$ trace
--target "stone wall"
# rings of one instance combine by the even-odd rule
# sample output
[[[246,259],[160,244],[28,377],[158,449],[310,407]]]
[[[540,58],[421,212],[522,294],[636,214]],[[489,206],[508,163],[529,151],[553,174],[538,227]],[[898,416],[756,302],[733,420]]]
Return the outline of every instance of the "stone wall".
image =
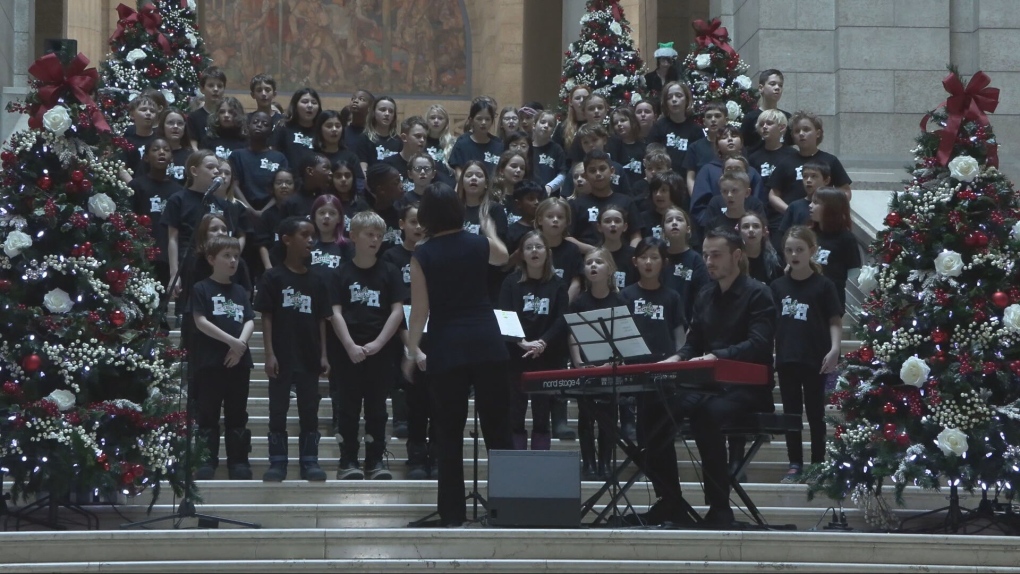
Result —
[[[729,27],[735,46],[755,73],[766,68],[779,68],[786,76],[785,93],[779,106],[790,111],[804,109],[820,114],[825,122],[825,141],[822,146],[849,162],[892,166],[908,160],[920,117],[946,97],[941,82],[951,62],[966,76],[982,69],[992,75],[993,85],[1003,90],[1003,99],[992,121],[1000,140],[1007,143],[999,149],[1004,165],[1014,165],[1020,157],[1008,143],[1020,140],[1020,72],[1015,71],[1020,47],[1020,15],[1016,14],[1016,4],[1007,0],[711,0],[710,10]]]

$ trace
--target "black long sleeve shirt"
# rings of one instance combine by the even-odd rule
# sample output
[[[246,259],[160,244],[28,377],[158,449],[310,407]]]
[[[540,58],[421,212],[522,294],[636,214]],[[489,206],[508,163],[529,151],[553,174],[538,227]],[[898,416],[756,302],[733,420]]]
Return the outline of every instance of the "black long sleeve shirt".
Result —
[[[719,358],[766,365],[772,365],[776,318],[776,309],[769,287],[741,273],[726,292],[721,291],[718,282],[713,281],[703,288],[698,295],[694,308],[694,315],[686,341],[679,354],[683,361],[710,353]]]

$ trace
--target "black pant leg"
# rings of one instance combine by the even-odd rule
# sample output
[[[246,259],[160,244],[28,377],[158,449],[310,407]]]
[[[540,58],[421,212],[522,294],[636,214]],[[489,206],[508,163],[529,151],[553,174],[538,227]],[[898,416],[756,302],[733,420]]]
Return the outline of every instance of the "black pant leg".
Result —
[[[321,397],[318,391],[318,373],[293,373],[290,377],[295,386],[299,419],[299,426],[301,434],[318,431],[318,408]],[[289,388],[287,394],[289,401]]]
[[[286,420],[290,404],[290,390],[292,378],[287,374],[269,379],[268,391],[269,397],[269,433],[285,433],[287,430],[287,424]]]
[[[413,382],[406,386],[406,396],[408,408],[408,442],[424,445],[429,435],[429,425],[431,410],[431,399],[429,390],[428,375],[416,370],[413,376]]]
[[[478,413],[481,433],[484,438],[486,450],[509,450],[513,448],[508,407],[510,400],[510,385],[507,375],[507,363],[502,361],[482,363],[470,366],[468,376],[475,389],[475,407]]]
[[[372,437],[372,441],[385,445],[386,441],[386,425],[388,418],[388,414],[386,402],[392,385],[393,375],[391,357],[385,350],[379,354],[367,357],[363,364],[362,370],[364,381],[362,385],[362,392],[364,407],[366,442],[368,442],[368,437]]]
[[[463,436],[468,410],[468,395],[471,381],[469,367],[462,367],[448,371],[429,374],[430,382],[429,388],[432,398],[433,421],[436,431],[435,456],[439,472],[437,504],[441,521],[445,524],[463,522],[466,518],[463,462]]]
[[[237,429],[246,427],[248,420],[247,402],[249,397],[250,385],[250,370],[246,367],[237,366],[225,370],[225,380],[226,386],[223,401],[224,422],[227,429]]]
[[[784,414],[796,415],[800,416],[803,412],[802,408],[804,397],[802,393],[802,386],[806,384],[805,375],[805,369],[796,364],[784,364],[779,367],[778,371],[780,388],[783,406]],[[789,462],[793,464],[803,465],[802,431],[798,430],[786,432],[786,443]]]
[[[804,411],[809,424],[809,429],[811,440],[811,464],[824,462],[826,435],[827,430],[824,418],[825,400],[825,387],[827,375],[812,373],[813,369],[806,371],[804,377]]]

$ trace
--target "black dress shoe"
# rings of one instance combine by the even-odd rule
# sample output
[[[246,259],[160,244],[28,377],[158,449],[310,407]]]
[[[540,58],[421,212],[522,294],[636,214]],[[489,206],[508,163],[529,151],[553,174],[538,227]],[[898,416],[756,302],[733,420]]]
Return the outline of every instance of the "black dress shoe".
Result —
[[[621,516],[616,522],[619,527],[645,526],[658,527],[662,526],[675,527],[683,527],[694,526],[695,522],[676,504],[660,498],[646,513],[633,513]]]
[[[722,530],[731,529],[734,523],[734,513],[728,506],[724,507],[710,507],[703,520],[701,526],[710,529]]]

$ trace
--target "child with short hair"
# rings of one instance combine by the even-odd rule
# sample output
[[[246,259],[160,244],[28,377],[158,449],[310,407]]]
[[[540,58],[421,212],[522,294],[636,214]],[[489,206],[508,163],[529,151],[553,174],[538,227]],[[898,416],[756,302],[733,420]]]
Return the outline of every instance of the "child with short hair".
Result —
[[[279,208],[284,218],[294,216],[308,218],[314,201],[319,195],[330,193],[332,185],[332,175],[330,163],[324,155],[312,152],[304,155],[298,166],[297,174],[299,178],[296,189],[284,202]]]
[[[634,109],[641,131],[641,137],[650,143],[649,137],[651,130],[659,116],[658,100],[645,99],[634,105]]]
[[[393,166],[382,162],[378,162],[371,166],[366,174],[366,188],[364,194],[365,204],[382,218],[386,226],[383,242],[379,249],[380,253],[401,243],[401,234],[399,226],[400,217],[398,210],[398,203],[403,195],[400,174]]]
[[[722,226],[736,230],[739,226],[740,221],[746,213],[753,211],[758,212],[763,212],[765,207],[760,200],[751,196],[750,179],[747,174],[741,171],[724,172],[718,181],[719,194],[713,197],[706,208],[704,216],[706,221],[704,228],[709,229]]]
[[[553,270],[552,257],[540,231],[533,230],[524,236],[521,242],[521,256],[516,270],[503,281],[498,300],[498,309],[516,312],[524,330],[524,339],[507,345],[511,359],[509,365],[512,380],[520,379],[520,373],[564,368],[566,355],[566,324],[563,317],[568,308],[568,296],[566,286],[558,280]],[[533,395],[531,399],[532,417],[531,450],[549,450],[551,446],[550,417],[550,397],[546,395]],[[525,425],[529,395],[515,389],[510,407],[513,445],[516,450],[527,450],[528,437]]]
[[[405,193],[413,191],[415,185],[409,173],[409,164],[411,157],[423,151],[425,147],[428,130],[425,119],[419,116],[410,116],[401,122],[399,135],[402,145],[398,153],[389,156],[381,161],[395,167],[401,175],[402,188]]]
[[[765,284],[769,284],[783,273],[783,265],[770,239],[767,219],[762,212],[751,211],[745,214],[740,223],[740,234],[744,244],[743,252],[748,264],[748,275],[753,278]]]
[[[202,106],[190,112],[187,119],[189,133],[193,141],[200,142],[205,138],[210,115],[215,114],[219,107],[226,85],[227,78],[225,72],[217,66],[209,66],[199,74],[199,89],[203,99]]]
[[[840,303],[835,284],[823,275],[822,267],[816,262],[819,246],[814,233],[806,227],[796,226],[789,230],[784,241],[784,250],[789,272],[774,281],[770,286],[779,314],[776,324],[776,362],[784,413],[798,415],[806,413],[810,431],[812,464],[823,462],[825,457],[826,425],[824,420],[825,386],[826,377],[835,371],[840,354],[843,307]],[[790,468],[780,482],[787,483],[799,482],[803,465],[802,433],[799,429],[785,434]]]
[[[630,196],[613,190],[612,181],[614,174],[613,163],[605,152],[600,150],[594,150],[587,153],[583,162],[586,178],[591,188],[591,194],[577,198],[573,206],[573,214],[574,223],[571,235],[579,241],[591,245],[596,245],[599,241],[597,227],[599,213],[610,204],[621,208],[629,213],[628,227],[631,231],[628,239],[631,244],[636,244],[641,238],[640,226],[636,217],[636,209]],[[582,132],[591,125],[586,124]]]
[[[652,176],[648,185],[649,193],[648,202],[649,208],[641,214],[642,236],[662,239],[663,233],[662,223],[667,210],[673,206],[684,208],[689,204],[689,199],[683,188],[683,179],[676,173],[669,170]]]
[[[542,111],[537,113],[531,135],[531,164],[533,168],[533,178],[545,187],[547,197],[557,195],[566,180],[566,155],[562,147],[551,139],[557,124],[556,114],[551,111]]]
[[[769,202],[767,187],[759,174],[751,167],[742,153],[742,146],[739,131],[735,126],[726,126],[721,131],[717,144],[718,157],[707,164],[699,171],[695,181],[695,185],[691,192],[691,215],[702,225],[707,224],[705,213],[709,202],[719,193],[718,182],[729,161],[734,160],[741,162],[740,169],[748,175],[751,185],[751,196],[756,198],[764,204]]]
[[[454,169],[458,182],[469,161],[477,161],[482,163],[485,167],[486,174],[490,176],[504,150],[503,141],[491,135],[489,130],[495,117],[495,109],[490,100],[486,99],[476,99],[472,104],[469,111],[468,122],[470,129],[456,141],[452,148],[448,161],[449,166]]]
[[[280,223],[283,219],[281,207],[288,197],[295,191],[296,181],[294,174],[289,168],[280,168],[273,173],[271,180],[271,191],[273,198],[273,204],[265,207],[256,225],[254,243],[258,251],[261,268],[256,271],[256,277],[260,277],[263,271],[270,269],[282,262],[284,254],[277,232]]]
[[[134,147],[134,151],[125,153],[123,158],[130,172],[134,175],[140,175],[140,164],[145,154],[147,145],[158,135],[155,130],[157,117],[161,110],[155,100],[149,96],[142,94],[134,97],[129,103],[128,109],[132,124],[126,128],[123,136],[126,141]]]
[[[270,125],[274,127],[283,116],[274,109],[273,105],[277,94],[277,83],[272,75],[265,73],[259,73],[252,77],[249,84],[250,94],[256,105],[256,109],[249,115],[249,119],[254,113],[259,112],[265,113],[270,119]]]
[[[205,259],[213,271],[210,276],[194,285],[188,305],[196,328],[189,353],[198,393],[197,434],[208,446],[208,455],[201,462],[195,476],[199,480],[213,479],[217,467],[220,439],[219,421],[221,407],[224,415],[228,475],[230,480],[250,480],[252,476],[248,458],[251,446],[251,433],[246,427],[248,416],[246,407],[249,393],[250,375],[253,364],[248,342],[254,330],[254,313],[247,293],[231,280],[240,260],[240,246],[236,238],[223,236],[211,239],[205,246]]]
[[[792,154],[773,171],[767,183],[769,190],[769,206],[778,213],[785,213],[789,203],[806,196],[803,185],[802,167],[808,160],[816,160],[828,164],[830,171],[831,186],[844,192],[849,199],[851,192],[851,180],[838,158],[832,154],[822,151],[817,147],[822,143],[824,134],[822,120],[816,115],[799,110],[792,116],[789,126],[798,149],[796,154]]]
[[[365,130],[369,113],[374,108],[375,98],[373,94],[367,90],[359,88],[352,94],[350,103],[346,108],[350,113],[349,122],[344,127],[344,142],[347,149],[354,150]]]
[[[305,87],[294,92],[289,103],[285,116],[285,120],[277,124],[273,132],[271,142],[272,148],[286,156],[289,166],[298,166],[313,147],[316,121],[321,111],[321,98],[314,88]]]
[[[508,226],[506,245],[513,261],[513,255],[517,250],[524,235],[535,229],[535,217],[538,206],[546,197],[545,189],[538,183],[533,180],[524,180],[519,182],[514,186],[513,197],[516,212],[519,214],[519,218]]]
[[[785,77],[779,69],[766,69],[759,74],[759,91],[761,95],[761,105],[743,115],[741,130],[744,142],[748,149],[757,148],[762,142],[762,138],[756,128],[759,124],[759,117],[767,111],[775,111],[784,115],[787,120],[791,117],[790,113],[779,109],[778,104],[783,92]],[[793,143],[790,138],[781,135],[779,139],[782,145],[789,146]],[[787,125],[784,120],[783,125]]]
[[[168,166],[172,157],[170,146],[164,138],[158,137],[150,142],[143,160],[148,167],[143,175],[136,175],[129,184],[134,193],[132,197],[133,210],[141,222],[145,221],[153,236],[158,254],[153,262],[157,279],[161,285],[168,285],[170,278],[167,256],[168,242],[166,227],[159,223],[169,198],[184,189],[177,182],[168,176]]]
[[[362,170],[366,172],[370,166],[382,161],[400,151],[402,145],[402,141],[398,134],[397,113],[397,108],[395,100],[388,96],[382,96],[374,101],[371,113],[368,117],[365,129],[353,149],[358,155]]]
[[[672,170],[685,176],[687,171],[684,167],[684,160],[691,145],[696,141],[705,137],[700,126],[696,124],[692,112],[693,100],[689,86],[684,82],[674,81],[666,84],[663,89],[661,107],[663,116],[656,121],[648,135],[648,141],[663,144],[671,158]]]
[[[613,110],[611,116],[612,126],[615,133],[609,140],[605,150],[622,166],[622,173],[626,178],[633,194],[635,184],[643,178],[643,160],[646,154],[647,142],[641,135],[641,128],[632,107],[625,104]]]
[[[429,379],[423,371],[416,369],[409,384],[404,384],[402,376],[398,375],[397,384],[403,389],[394,388],[391,393],[393,405],[394,435],[400,438],[398,417],[405,417],[408,479],[421,480],[428,478],[437,478],[431,450],[434,445],[435,424],[431,424],[431,400],[429,392]],[[425,231],[418,221],[418,203],[406,203],[400,210],[400,225],[403,236],[401,247],[388,250],[379,258],[397,269],[401,277],[405,295],[404,305],[410,305],[411,260],[418,243],[425,238]],[[406,346],[407,340],[406,324],[398,332],[401,342]],[[418,154],[421,158],[433,159],[427,154]],[[399,412],[399,405],[403,405],[404,414]]]
[[[760,142],[757,147],[749,150],[747,156],[750,164],[767,180],[778,165],[791,155],[796,153],[788,138],[784,141],[784,136],[787,132],[789,114],[775,109],[769,109],[761,111],[756,124]]]
[[[342,372],[338,377],[339,388],[331,388],[331,398],[340,404],[337,423],[341,452],[337,479],[368,478],[378,480],[393,478],[383,459],[386,448],[386,400],[394,357],[389,343],[403,319],[403,302],[406,297],[399,272],[389,263],[379,261],[377,256],[387,225],[377,213],[366,211],[353,216],[351,226],[351,240],[354,244],[354,256],[340,266],[331,279],[332,326],[345,351],[332,357],[336,368]],[[358,432],[362,403],[365,409],[365,473],[359,469],[358,458],[359,447]]]
[[[640,212],[646,212],[651,209],[650,196],[650,183],[655,176],[671,171],[671,160],[664,146],[656,143],[649,143],[646,148],[646,152],[642,162],[644,177],[636,182],[632,188],[632,195]],[[686,190],[689,198],[690,189]]]
[[[248,136],[246,148],[234,149],[229,158],[241,197],[251,209],[251,214],[258,217],[271,205],[277,205],[272,191],[272,178],[280,169],[289,167],[286,157],[280,152],[269,148],[269,140],[273,131],[273,125],[268,115],[260,110],[249,115],[247,121],[248,125],[247,130]]]
[[[583,161],[584,155],[593,148],[581,146],[581,130],[584,126],[601,127],[605,134],[603,146],[608,142],[609,135],[605,128],[605,121],[610,108],[608,101],[605,96],[593,91],[584,100],[581,105],[585,121],[583,125],[579,125],[572,144],[567,148],[568,161],[572,164]]]
[[[586,254],[583,261],[585,288],[570,305],[569,312],[575,313],[628,306],[619,293],[618,282],[614,278],[619,272],[614,263],[614,258],[603,246]],[[597,450],[596,446],[596,423],[598,419],[587,409],[582,409],[579,415],[578,430],[582,463],[582,480],[606,479],[613,472],[612,463],[613,448],[615,443],[615,432],[599,424],[597,430]],[[600,410],[604,419],[613,420],[616,415],[609,400],[595,399],[589,400],[588,408]],[[569,350],[572,363],[575,368],[580,368],[589,364],[582,355],[580,348],[573,336],[569,335]]]
[[[703,120],[706,131],[706,137],[690,144],[689,152],[685,157],[683,167],[687,170],[686,179],[688,189],[694,188],[696,174],[708,163],[719,157],[716,143],[723,128],[727,126],[728,114],[725,103],[718,101],[712,101],[705,104],[703,111]]]
[[[436,179],[436,169],[437,163],[431,155],[424,151],[413,154],[408,160],[407,165],[408,177],[413,187],[410,191],[405,192],[402,201],[403,204],[414,203],[419,203],[424,194],[425,190]]]
[[[247,147],[247,118],[243,106],[237,98],[228,96],[222,99],[214,114],[210,115],[206,132],[199,145],[204,149],[212,149],[220,159],[227,160],[233,150]]]
[[[605,152],[605,147],[609,138],[607,130],[600,124],[589,122],[580,128],[575,139],[583,153],[577,161],[581,163],[589,152],[594,151]],[[623,167],[606,153],[609,163],[613,170],[610,182],[613,192],[620,193],[628,196],[632,195],[628,178],[624,176]]]
[[[850,273],[861,266],[860,251],[852,230],[849,200],[842,190],[826,187],[815,192],[811,200],[810,213],[812,228],[818,238],[818,249],[813,258],[822,268],[826,277],[832,280],[836,288],[841,308],[845,313],[846,297],[846,286]]]
[[[805,197],[789,203],[778,227],[778,235],[783,238],[789,229],[797,225],[804,225],[810,223],[810,204],[815,192],[819,189],[830,186],[831,180],[831,174],[829,166],[824,162],[812,160],[804,163],[801,169]]]
[[[299,420],[299,455],[301,480],[324,481],[327,475],[318,464],[318,449],[320,434],[317,429],[319,404],[318,379],[331,371],[326,354],[324,337],[327,321],[332,315],[327,285],[320,274],[311,272],[307,265],[314,239],[314,226],[304,218],[288,217],[281,222],[278,231],[286,252],[284,263],[264,272],[253,308],[261,313],[266,358],[265,371],[269,378],[269,468],[263,475],[264,482],[280,482],[287,477],[288,455],[287,413],[289,409],[291,386],[295,388]]]

